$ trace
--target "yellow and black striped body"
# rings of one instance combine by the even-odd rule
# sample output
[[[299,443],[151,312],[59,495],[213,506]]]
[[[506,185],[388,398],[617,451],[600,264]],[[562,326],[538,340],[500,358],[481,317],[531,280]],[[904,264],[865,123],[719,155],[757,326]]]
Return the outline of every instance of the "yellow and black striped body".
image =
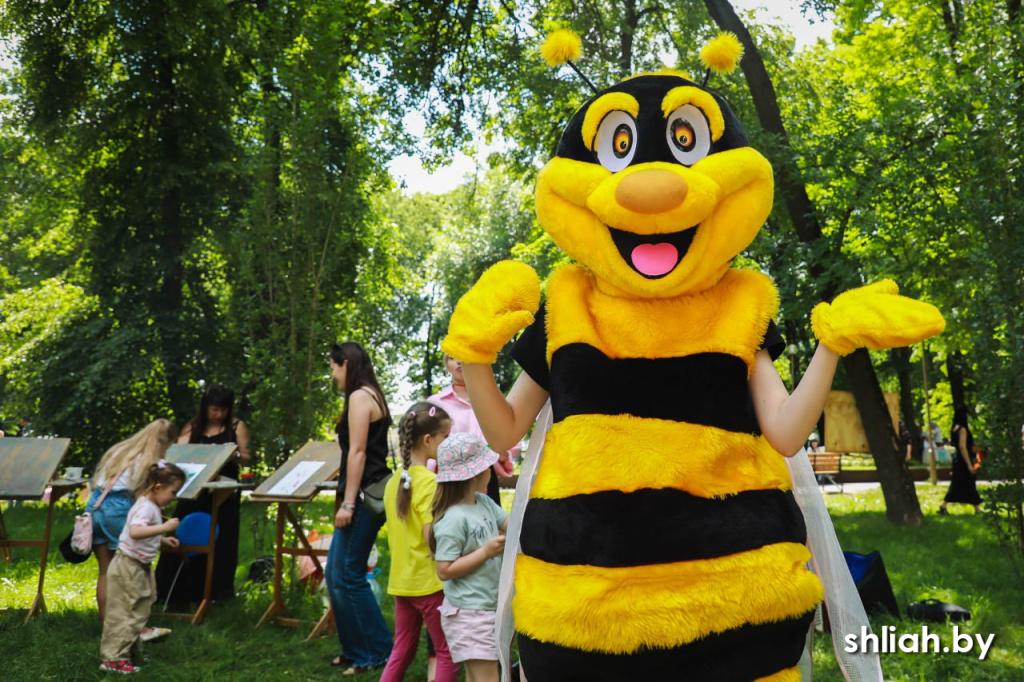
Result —
[[[785,460],[760,435],[747,383],[753,360],[779,304],[773,283],[758,272],[731,270],[712,288],[668,299],[641,299],[608,292],[588,268],[567,265],[552,276],[547,293],[545,329],[554,420],[524,519],[516,570],[514,610],[524,671],[529,680],[799,680],[796,666],[815,605],[821,600],[821,583],[804,567],[809,559],[802,516],[794,500]]]

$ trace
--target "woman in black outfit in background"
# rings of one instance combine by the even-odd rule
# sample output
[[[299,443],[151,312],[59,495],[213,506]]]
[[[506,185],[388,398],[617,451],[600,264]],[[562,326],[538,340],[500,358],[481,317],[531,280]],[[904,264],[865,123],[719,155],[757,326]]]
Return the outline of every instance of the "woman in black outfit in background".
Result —
[[[241,467],[246,466],[250,458],[249,447],[250,436],[247,424],[233,415],[234,393],[230,388],[212,383],[203,394],[197,414],[182,430],[178,443],[203,444],[220,444],[235,443],[238,448],[236,455],[223,466],[219,473],[220,478],[238,479]],[[212,597],[215,601],[235,597],[234,579],[237,568],[241,494],[237,491],[221,504],[218,510],[219,532],[215,548]],[[161,554],[156,570],[158,600],[178,603],[202,601],[206,566],[206,558],[203,554],[192,557],[181,567],[182,555],[175,553]],[[205,490],[194,500],[179,500],[172,516],[181,519],[193,512],[212,512],[212,497]],[[181,573],[174,582],[180,565]]]
[[[956,450],[953,459],[950,486],[944,499],[940,506],[939,514],[948,514],[946,507],[948,503],[960,503],[973,505],[976,513],[980,511],[981,499],[976,487],[976,473],[978,466],[974,461],[973,444],[973,437],[968,427],[968,416],[966,406],[955,407],[950,439]]]

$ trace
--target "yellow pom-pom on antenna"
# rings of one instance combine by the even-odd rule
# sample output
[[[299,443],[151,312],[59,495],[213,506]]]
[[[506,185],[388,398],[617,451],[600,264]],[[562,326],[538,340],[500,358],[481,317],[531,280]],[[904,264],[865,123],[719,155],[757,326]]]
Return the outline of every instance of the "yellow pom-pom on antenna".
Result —
[[[703,47],[700,53],[700,59],[705,66],[718,74],[724,74],[731,73],[737,66],[743,54],[743,47],[736,35],[730,32],[722,32]]]
[[[551,33],[545,40],[540,48],[541,55],[550,67],[554,68],[579,57],[582,47],[581,40],[578,35],[567,29],[560,29]]]

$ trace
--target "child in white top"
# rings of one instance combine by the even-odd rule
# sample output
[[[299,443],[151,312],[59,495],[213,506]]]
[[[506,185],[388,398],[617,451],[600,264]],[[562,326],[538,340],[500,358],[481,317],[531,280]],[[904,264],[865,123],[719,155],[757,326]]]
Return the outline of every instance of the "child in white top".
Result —
[[[162,547],[178,547],[177,538],[163,538],[162,534],[174,531],[178,525],[178,518],[162,522],[160,510],[175,499],[187,477],[180,468],[161,459],[150,467],[145,481],[137,490],[137,497],[127,516],[127,520],[119,538],[118,549],[111,562],[107,574],[107,609],[101,642],[101,670],[123,673],[135,673],[141,669],[131,661],[132,657],[138,658],[141,652],[141,635],[156,597],[156,588],[152,568],[152,562]]]
[[[495,619],[501,563],[508,517],[507,513],[485,494],[492,467],[499,455],[490,449],[482,437],[471,433],[457,433],[449,436],[438,448],[437,490],[433,502],[434,522],[431,531],[431,546],[435,553],[438,577],[442,580],[445,598],[440,609],[442,626],[453,662],[466,662],[466,682],[496,682],[499,678],[495,632]]]

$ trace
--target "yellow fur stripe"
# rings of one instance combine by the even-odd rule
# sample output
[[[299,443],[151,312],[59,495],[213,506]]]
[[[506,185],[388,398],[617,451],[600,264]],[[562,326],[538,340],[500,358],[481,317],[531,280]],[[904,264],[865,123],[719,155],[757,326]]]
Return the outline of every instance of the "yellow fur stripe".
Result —
[[[574,415],[554,425],[547,436],[544,455],[530,497],[554,499],[609,490],[633,491],[645,488],[676,488],[701,497],[718,497],[748,490],[775,489],[790,490],[791,480],[783,457],[762,438],[700,425],[628,416]]]
[[[741,357],[750,368],[769,322],[778,312],[778,294],[770,279],[758,272],[743,270],[729,270],[718,285],[698,294],[670,299],[641,300],[608,295],[596,289],[592,272],[578,266],[566,266],[552,274],[548,289],[548,362],[554,350],[571,343],[587,343],[612,358],[654,358],[677,357],[705,352],[719,352]]]
[[[755,682],[801,682],[801,674],[798,667],[792,667],[762,678],[758,678]]]
[[[642,647],[673,648],[705,636],[752,624],[776,622],[806,613],[822,600],[821,582],[804,567],[811,555],[802,544],[782,543],[716,559],[624,568],[554,565],[520,554],[516,565],[514,609],[517,629],[535,639],[579,650],[612,653],[631,653]]]

